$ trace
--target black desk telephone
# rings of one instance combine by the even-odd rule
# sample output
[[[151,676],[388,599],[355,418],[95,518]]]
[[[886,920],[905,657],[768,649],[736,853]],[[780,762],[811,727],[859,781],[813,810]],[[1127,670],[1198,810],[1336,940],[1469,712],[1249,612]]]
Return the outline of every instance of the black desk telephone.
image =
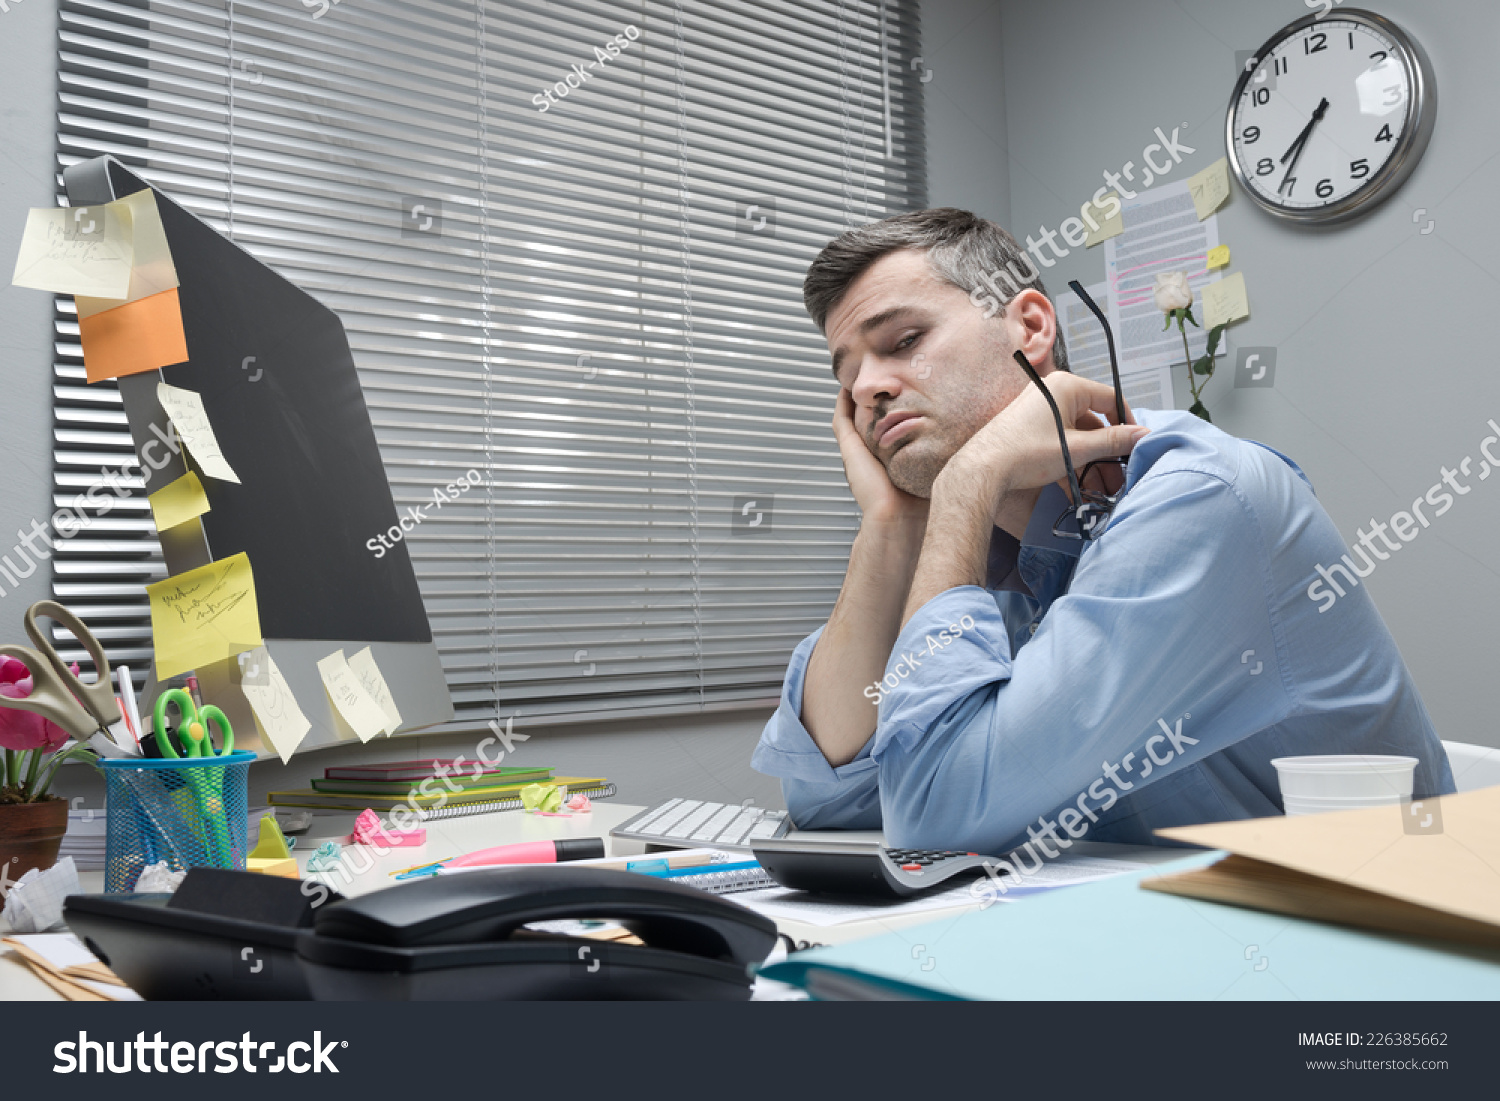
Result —
[[[134,894],[69,896],[63,913],[71,929],[131,987],[148,999],[276,999],[363,1000],[664,999],[741,1000],[749,997],[753,966],[767,957],[776,941],[775,923],[728,899],[635,873],[588,867],[514,865],[413,880],[351,899],[338,897],[315,908],[297,880],[194,867],[173,896]],[[606,919],[619,923],[644,942],[636,945],[525,929],[529,924],[560,919]]]

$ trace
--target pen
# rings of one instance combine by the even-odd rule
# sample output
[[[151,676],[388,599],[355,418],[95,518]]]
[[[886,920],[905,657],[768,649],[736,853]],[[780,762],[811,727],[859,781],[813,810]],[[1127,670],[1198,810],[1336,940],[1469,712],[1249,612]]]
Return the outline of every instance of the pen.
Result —
[[[203,705],[199,689],[198,681],[195,675],[189,674],[187,678],[187,687],[195,708],[201,710]]]

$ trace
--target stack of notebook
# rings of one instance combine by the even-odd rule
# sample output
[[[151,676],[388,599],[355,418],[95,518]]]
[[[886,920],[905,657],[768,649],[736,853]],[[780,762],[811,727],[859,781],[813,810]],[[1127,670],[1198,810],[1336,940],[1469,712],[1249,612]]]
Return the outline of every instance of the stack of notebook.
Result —
[[[421,811],[426,818],[440,818],[521,808],[520,790],[532,783],[553,783],[565,788],[567,794],[583,794],[593,799],[615,795],[615,786],[598,777],[553,776],[551,768],[491,767],[465,760],[457,768],[452,760],[434,758],[374,765],[327,767],[323,778],[311,780],[311,789],[270,792],[267,799],[273,806],[292,806],[331,810],[358,811],[368,808],[384,813],[404,804]]]

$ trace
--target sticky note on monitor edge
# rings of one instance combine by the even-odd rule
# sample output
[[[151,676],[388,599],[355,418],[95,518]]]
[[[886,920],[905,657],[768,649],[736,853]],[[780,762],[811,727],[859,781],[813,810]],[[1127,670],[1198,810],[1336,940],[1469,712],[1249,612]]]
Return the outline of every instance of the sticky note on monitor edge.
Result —
[[[158,400],[201,469],[206,476],[239,484],[240,480],[223,455],[201,397],[198,393],[160,382],[157,388]]]
[[[184,523],[210,510],[210,506],[201,481],[195,472],[189,472],[148,496],[158,531],[165,531]]]
[[[363,742],[367,742],[386,729],[387,720],[383,711],[365,690],[340,649],[318,661],[317,665],[326,690],[338,714]]]
[[[400,727],[402,720],[390,689],[374,658],[371,647],[367,646],[347,659],[348,664],[363,688],[381,709],[386,719],[386,733],[393,733]]]
[[[59,293],[122,299],[128,294],[132,269],[132,254],[129,223],[111,203],[86,207],[29,209],[11,285]]]
[[[280,757],[284,764],[289,762],[311,728],[311,724],[301,709],[290,686],[266,647],[262,645],[245,653],[240,660],[240,688],[250,706],[263,739]]]
[[[248,555],[243,552],[146,586],[150,605],[157,678],[162,679],[183,674],[202,666],[221,661],[262,644],[253,573]]]

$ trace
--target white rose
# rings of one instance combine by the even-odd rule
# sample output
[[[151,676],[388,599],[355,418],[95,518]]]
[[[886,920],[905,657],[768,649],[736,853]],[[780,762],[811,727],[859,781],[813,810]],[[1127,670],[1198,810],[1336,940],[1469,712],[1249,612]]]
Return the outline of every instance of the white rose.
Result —
[[[1185,273],[1179,271],[1158,273],[1154,290],[1155,303],[1163,312],[1190,307],[1192,303],[1192,291]]]

